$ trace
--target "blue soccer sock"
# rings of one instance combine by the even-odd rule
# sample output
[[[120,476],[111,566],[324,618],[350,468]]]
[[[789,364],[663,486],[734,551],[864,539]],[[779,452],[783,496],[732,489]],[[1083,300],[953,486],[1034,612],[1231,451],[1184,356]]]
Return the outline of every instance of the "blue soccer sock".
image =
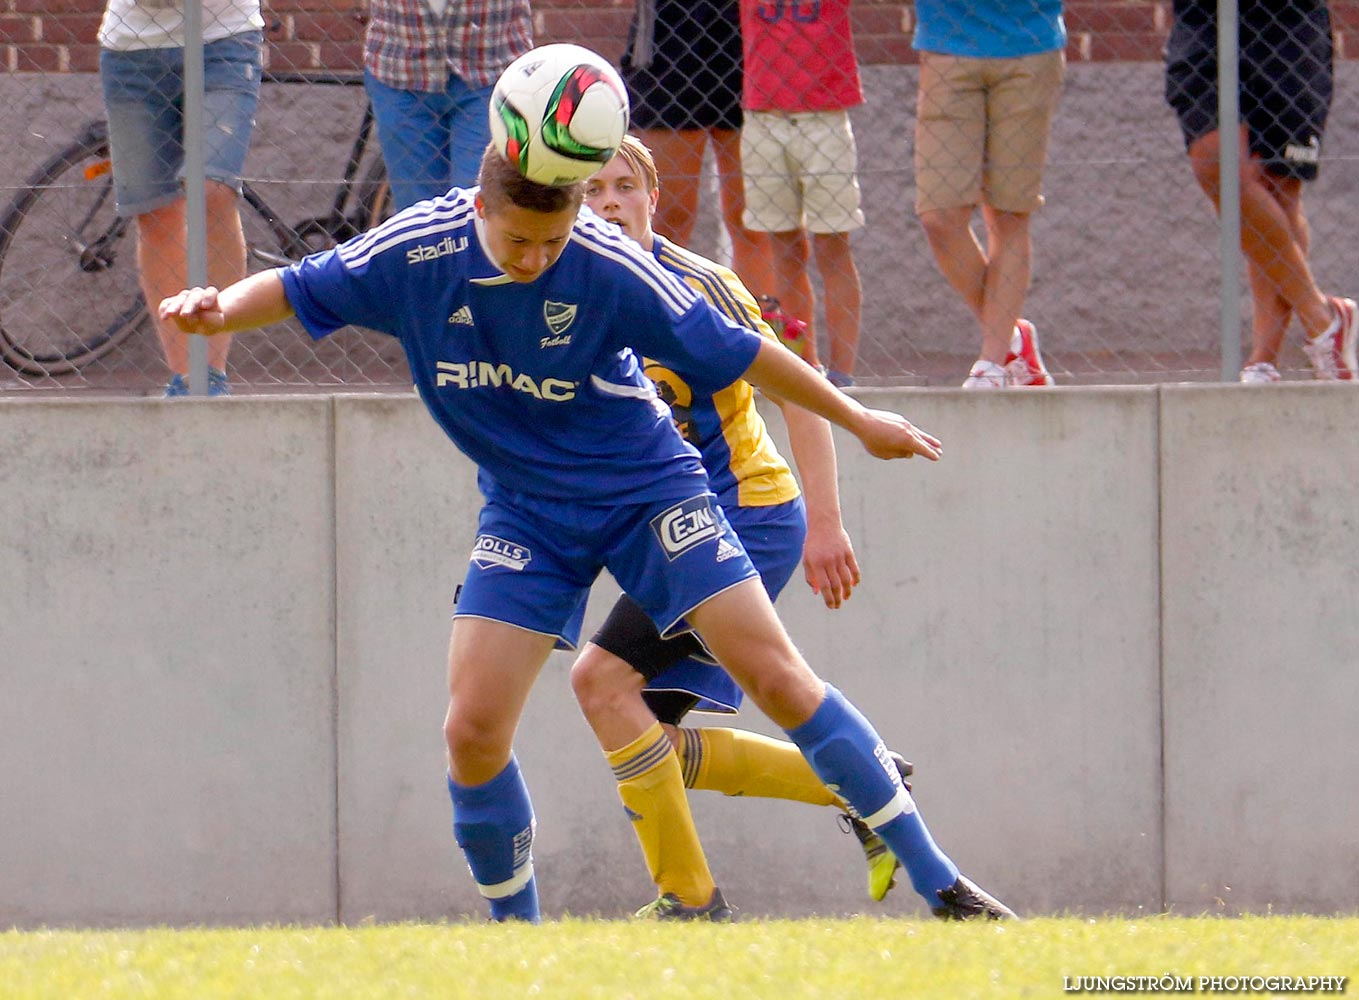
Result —
[[[906,869],[915,890],[933,907],[940,905],[936,891],[952,887],[959,874],[957,867],[936,845],[890,759],[884,744],[867,719],[834,687],[827,683],[825,699],[808,721],[786,733],[796,743],[819,777],[853,807],[863,821],[879,834]]]
[[[540,912],[531,854],[534,818],[527,788],[515,759],[511,758],[505,769],[485,784],[474,786],[457,785],[449,776],[448,787],[453,806],[455,839],[463,851],[480,892],[489,901],[492,920],[518,919],[538,923]]]

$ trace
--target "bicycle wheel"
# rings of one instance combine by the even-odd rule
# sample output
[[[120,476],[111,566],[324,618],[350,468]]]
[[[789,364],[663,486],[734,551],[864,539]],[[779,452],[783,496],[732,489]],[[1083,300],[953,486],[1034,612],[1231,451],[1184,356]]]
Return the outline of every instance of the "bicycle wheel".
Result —
[[[113,350],[137,330],[150,324],[138,284],[134,239],[125,238],[129,224],[115,213],[106,126],[96,121],[66,149],[52,157],[31,176],[0,217],[0,356],[9,366],[30,375],[56,375],[72,372]]]

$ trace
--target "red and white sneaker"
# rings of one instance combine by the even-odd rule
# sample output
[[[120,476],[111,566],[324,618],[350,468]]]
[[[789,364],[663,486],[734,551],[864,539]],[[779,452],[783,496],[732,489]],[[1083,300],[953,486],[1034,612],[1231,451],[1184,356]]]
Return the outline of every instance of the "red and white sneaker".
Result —
[[[978,359],[972,367],[967,378],[962,385],[962,389],[977,390],[1002,389],[1007,388],[1008,376],[1005,368],[985,359]]]
[[[1267,362],[1257,362],[1246,366],[1239,372],[1239,382],[1243,384],[1271,384],[1281,381],[1281,376],[1274,364]]]
[[[1030,321],[1021,318],[1016,323],[1009,352],[1004,363],[1009,385],[1022,387],[1033,386],[1051,386],[1055,383],[1044,364],[1039,347],[1039,340],[1036,328]]]
[[[1353,299],[1333,297],[1329,299],[1337,319],[1332,327],[1319,336],[1306,339],[1304,349],[1313,367],[1315,379],[1351,381],[1355,379],[1359,366],[1356,362],[1356,335],[1359,324],[1359,307]]]

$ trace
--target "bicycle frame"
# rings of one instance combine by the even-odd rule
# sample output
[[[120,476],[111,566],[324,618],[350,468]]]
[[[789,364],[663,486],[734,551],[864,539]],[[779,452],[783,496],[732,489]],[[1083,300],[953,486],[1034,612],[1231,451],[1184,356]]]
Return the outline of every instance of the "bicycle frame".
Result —
[[[275,254],[258,247],[250,247],[250,254],[261,262],[276,266],[284,266],[316,250],[342,242],[364,231],[376,221],[381,210],[380,195],[374,188],[385,181],[380,156],[363,182],[357,181],[375,128],[375,120],[371,104],[365,101],[363,117],[354,140],[350,147],[341,180],[328,213],[304,219],[293,225],[286,224],[258,192],[247,183],[243,184],[243,198],[267,224],[278,243],[282,254]],[[293,72],[265,74],[265,83],[296,83],[347,86],[362,85],[362,77]]]

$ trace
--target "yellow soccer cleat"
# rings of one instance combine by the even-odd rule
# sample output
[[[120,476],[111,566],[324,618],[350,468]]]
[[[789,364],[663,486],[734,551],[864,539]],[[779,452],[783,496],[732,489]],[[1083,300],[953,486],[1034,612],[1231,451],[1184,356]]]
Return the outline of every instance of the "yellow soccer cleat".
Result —
[[[842,827],[853,833],[859,841],[864,852],[868,871],[868,891],[871,899],[881,902],[896,883],[896,872],[902,865],[884,841],[870,828],[859,819],[848,814],[841,814]],[[907,779],[914,773],[913,764],[893,752],[891,757],[908,792],[912,789]]]

